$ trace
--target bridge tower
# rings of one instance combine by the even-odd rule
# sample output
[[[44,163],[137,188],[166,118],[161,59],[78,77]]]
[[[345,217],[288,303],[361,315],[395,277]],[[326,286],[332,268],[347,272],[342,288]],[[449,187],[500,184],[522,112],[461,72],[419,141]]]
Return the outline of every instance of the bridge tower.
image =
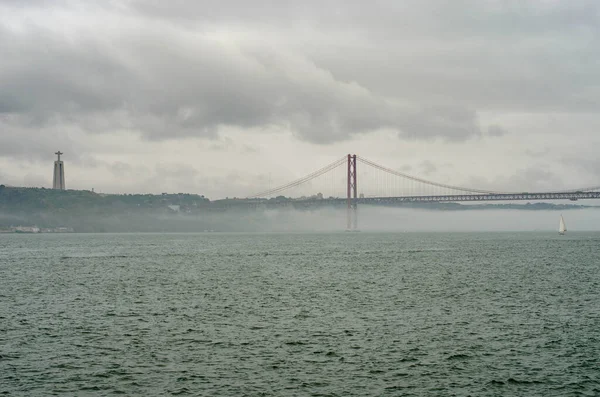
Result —
[[[356,231],[358,226],[357,209],[357,156],[348,154],[347,157],[347,224],[347,231]]]

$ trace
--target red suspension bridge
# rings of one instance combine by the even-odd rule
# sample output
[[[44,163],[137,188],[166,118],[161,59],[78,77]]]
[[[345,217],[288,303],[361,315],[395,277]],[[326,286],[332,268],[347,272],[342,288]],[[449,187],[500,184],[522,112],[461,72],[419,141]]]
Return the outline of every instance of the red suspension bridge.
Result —
[[[309,203],[313,202],[338,203],[345,201],[347,209],[347,226],[349,230],[357,230],[357,212],[358,204],[390,204],[402,202],[457,202],[539,200],[561,200],[600,199],[600,186],[596,186],[576,189],[547,191],[543,192],[507,192],[470,188],[427,180],[388,168],[356,155],[349,154],[324,167],[292,182],[254,194],[247,198],[258,202],[279,197],[290,198],[297,202]]]

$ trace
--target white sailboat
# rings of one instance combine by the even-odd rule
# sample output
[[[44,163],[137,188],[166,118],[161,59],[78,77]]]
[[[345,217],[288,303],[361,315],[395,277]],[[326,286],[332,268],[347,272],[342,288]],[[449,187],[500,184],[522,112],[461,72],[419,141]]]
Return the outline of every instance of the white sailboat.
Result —
[[[567,231],[565,223],[563,218],[561,214],[560,218],[559,229],[559,233],[560,235],[564,235],[566,232]]]

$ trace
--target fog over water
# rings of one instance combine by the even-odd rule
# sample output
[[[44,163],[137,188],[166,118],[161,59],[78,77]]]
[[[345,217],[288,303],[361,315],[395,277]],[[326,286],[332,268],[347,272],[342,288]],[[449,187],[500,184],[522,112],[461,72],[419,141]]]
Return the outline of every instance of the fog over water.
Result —
[[[359,208],[358,228],[362,231],[426,231],[450,232],[455,231],[545,231],[554,232],[558,230],[559,216],[563,214],[569,231],[589,231],[600,230],[600,209],[591,208],[562,211],[550,210],[531,211],[519,210],[478,210],[438,211],[414,209],[388,208],[363,206]],[[263,214],[268,221],[267,226],[273,230],[326,231],[338,231],[346,225],[346,210],[320,210],[311,212],[287,211],[267,211]]]
[[[345,208],[324,208],[312,210],[272,209],[260,210],[231,210],[221,213],[209,212],[196,215],[184,214],[129,213],[116,213],[105,216],[94,214],[86,215],[65,213],[53,214],[37,214],[28,218],[6,213],[0,214],[0,222],[5,225],[36,225],[40,227],[71,227],[76,232],[164,232],[172,233],[225,232],[338,232],[346,229],[347,221]],[[558,232],[559,216],[563,215],[569,232],[600,230],[600,209],[592,208],[561,210],[516,210],[508,209],[434,210],[361,206],[358,211],[358,229],[362,232],[454,232],[521,231]]]
[[[346,229],[346,209],[340,208],[308,211],[286,210],[233,211],[222,213],[211,213],[203,215],[164,215],[148,214],[100,216],[72,217],[63,221],[60,225],[72,227],[78,232],[201,232],[209,231],[220,232],[338,232]],[[358,211],[358,229],[363,232],[450,232],[523,231],[558,232],[559,215],[563,215],[569,232],[600,230],[600,209],[591,208],[562,211],[486,210],[434,211],[430,210],[373,207],[363,206]],[[18,225],[19,219],[5,215],[2,218]]]

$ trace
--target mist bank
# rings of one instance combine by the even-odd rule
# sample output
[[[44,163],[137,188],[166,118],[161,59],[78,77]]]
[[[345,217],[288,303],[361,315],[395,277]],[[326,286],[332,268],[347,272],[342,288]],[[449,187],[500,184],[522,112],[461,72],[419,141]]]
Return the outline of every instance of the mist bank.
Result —
[[[64,228],[78,232],[198,232],[211,231],[226,232],[333,231],[345,230],[346,224],[346,202],[342,200],[325,201],[315,200],[308,201],[290,199],[282,196],[268,200],[230,199],[212,201],[201,195],[181,193],[153,195],[147,194],[107,195],[86,191],[7,187],[0,184],[0,231],[8,231],[17,226],[34,226],[44,229]],[[568,212],[567,221],[568,226],[576,226],[570,223],[576,220],[581,226],[580,230],[597,230],[599,207],[588,207],[579,204],[557,203],[485,203],[469,204],[426,202],[399,202],[376,205],[359,205],[359,229],[366,231],[400,231],[501,230],[553,230],[560,212]]]
[[[13,214],[0,213],[0,225],[35,225],[41,228],[53,227],[57,226],[71,228],[76,232],[334,232],[346,230],[346,210],[342,208],[324,208],[313,210],[285,209],[243,211],[235,210],[219,213],[208,213],[201,215],[193,215],[177,213],[172,214],[138,213],[117,213],[109,215],[62,213]],[[358,212],[358,229],[363,232],[394,231],[402,232],[457,231],[557,231],[560,212],[551,210],[525,211],[511,209],[458,211],[443,211],[420,209],[361,206]],[[562,213],[565,218],[569,231],[589,231],[600,230],[600,210],[593,208],[583,208]]]

